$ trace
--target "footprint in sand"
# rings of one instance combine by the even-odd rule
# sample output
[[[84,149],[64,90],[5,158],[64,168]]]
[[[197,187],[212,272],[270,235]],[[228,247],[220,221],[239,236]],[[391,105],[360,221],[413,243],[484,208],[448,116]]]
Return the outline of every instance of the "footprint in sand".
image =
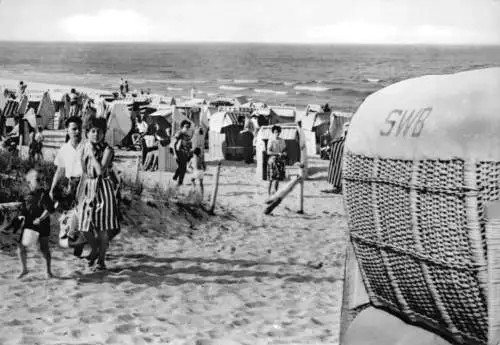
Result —
[[[128,323],[124,323],[126,324],[122,324],[115,327],[115,332],[121,334],[129,334],[134,332],[137,327],[136,326],[136,325]]]
[[[123,315],[119,315],[117,319],[120,321],[125,322],[129,322],[134,320],[135,319],[132,315],[128,314],[121,314]]]
[[[19,326],[23,325],[23,322],[17,319],[15,319],[6,323],[7,326]]]

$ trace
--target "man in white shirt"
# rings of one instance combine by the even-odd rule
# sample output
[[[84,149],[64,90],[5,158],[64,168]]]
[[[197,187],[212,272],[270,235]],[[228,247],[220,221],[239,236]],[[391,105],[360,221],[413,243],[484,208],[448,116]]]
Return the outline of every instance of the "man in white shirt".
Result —
[[[82,121],[80,117],[72,116],[66,120],[66,127],[68,140],[60,148],[55,158],[54,163],[57,167],[52,183],[49,194],[54,201],[54,190],[61,179],[64,175],[68,180],[67,190],[71,200],[71,204],[74,205],[78,200],[77,190],[82,174],[82,169],[80,156],[80,152],[82,145]],[[78,245],[74,247],[74,255],[80,257],[83,250],[83,245]]]

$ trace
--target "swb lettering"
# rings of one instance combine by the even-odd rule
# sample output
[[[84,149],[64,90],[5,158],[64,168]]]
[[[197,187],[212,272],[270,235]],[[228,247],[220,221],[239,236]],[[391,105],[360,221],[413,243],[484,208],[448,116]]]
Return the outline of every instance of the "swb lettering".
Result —
[[[395,109],[390,112],[386,118],[385,122],[388,126],[379,132],[381,136],[387,136],[391,135],[398,136],[404,136],[419,137],[423,129],[426,120],[432,111],[432,106],[417,110],[409,110]]]

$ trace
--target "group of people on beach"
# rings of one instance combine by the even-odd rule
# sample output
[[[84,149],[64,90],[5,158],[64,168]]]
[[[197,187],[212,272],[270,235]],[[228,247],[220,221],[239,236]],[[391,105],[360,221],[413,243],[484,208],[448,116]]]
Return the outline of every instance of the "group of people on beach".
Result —
[[[59,149],[54,162],[57,168],[49,189],[45,188],[41,183],[41,172],[35,168],[27,172],[26,179],[30,191],[25,195],[22,212],[23,222],[18,240],[21,269],[20,278],[28,273],[26,260],[27,245],[23,240],[24,232],[33,231],[38,232],[38,241],[46,262],[46,276],[52,278],[50,249],[48,243],[50,232],[50,214],[54,212],[56,205],[63,213],[60,221],[61,229],[60,240],[65,240],[72,249],[75,256],[81,257],[85,244],[90,244],[90,253],[85,257],[88,261],[88,266],[100,270],[106,270],[105,258],[109,243],[120,231],[118,200],[119,182],[113,170],[114,149],[104,141],[107,126],[104,118],[91,118],[82,129],[82,120],[78,117],[71,117],[66,120],[68,139]],[[83,141],[82,133],[84,128],[86,137]]]

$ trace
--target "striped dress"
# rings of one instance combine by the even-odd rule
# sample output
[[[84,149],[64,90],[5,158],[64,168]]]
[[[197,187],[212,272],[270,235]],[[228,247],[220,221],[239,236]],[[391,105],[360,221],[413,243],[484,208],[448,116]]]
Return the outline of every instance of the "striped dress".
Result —
[[[79,204],[79,213],[80,231],[85,232],[91,231],[101,232],[99,231],[119,230],[118,209],[116,195],[116,187],[111,178],[111,166],[100,176],[97,175],[90,163],[90,150],[94,150],[94,153],[98,161],[102,161],[105,149],[109,148],[114,156],[113,149],[107,144],[92,144],[87,141],[82,153],[82,165],[84,172],[81,182],[82,184],[82,195]]]
[[[336,189],[341,189],[342,165],[342,159],[343,155],[345,138],[342,137],[332,142],[331,147],[329,168],[328,171],[328,183],[332,185]]]

